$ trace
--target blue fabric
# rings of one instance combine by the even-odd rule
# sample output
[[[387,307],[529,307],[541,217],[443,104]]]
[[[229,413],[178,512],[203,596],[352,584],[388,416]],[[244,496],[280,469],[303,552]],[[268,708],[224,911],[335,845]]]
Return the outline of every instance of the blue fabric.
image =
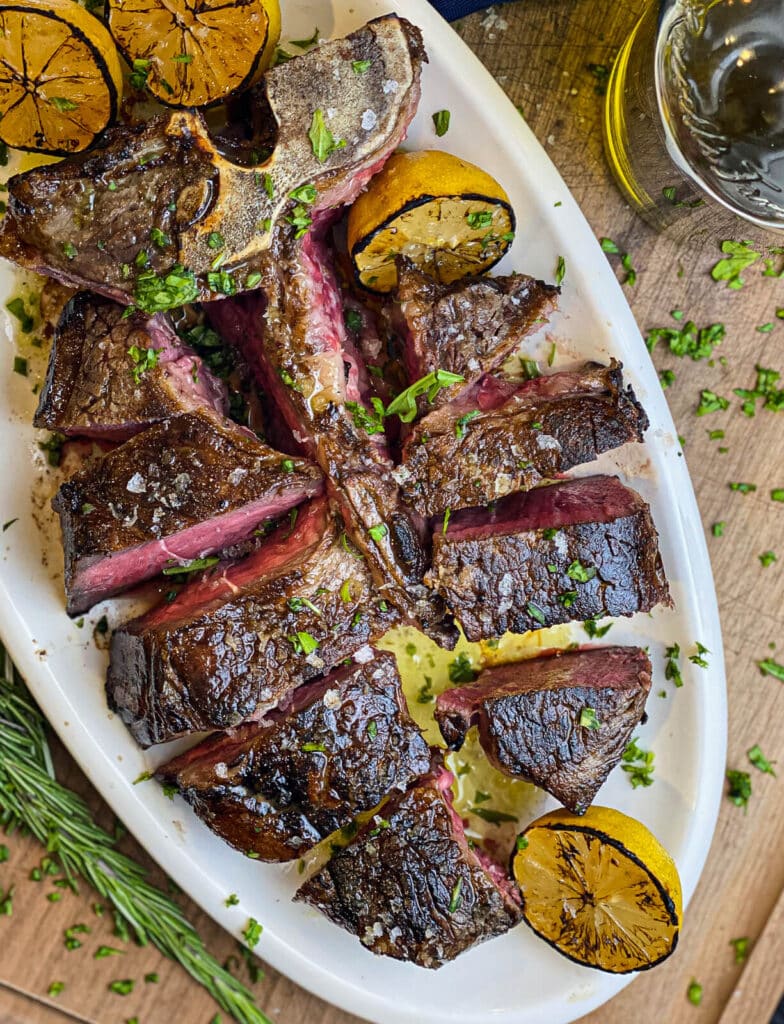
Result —
[[[481,9],[491,6],[493,0],[431,0],[432,5],[441,13],[443,17],[450,21],[454,20]],[[500,0],[501,4],[508,0]]]

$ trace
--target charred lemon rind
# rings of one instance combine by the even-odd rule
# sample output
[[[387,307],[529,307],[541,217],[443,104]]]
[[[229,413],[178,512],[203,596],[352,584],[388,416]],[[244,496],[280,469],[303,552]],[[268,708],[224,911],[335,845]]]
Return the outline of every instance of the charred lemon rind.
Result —
[[[27,92],[25,98],[34,104],[40,133],[36,133],[31,118],[25,118],[26,135],[8,130],[15,123],[7,115],[21,100],[8,107],[0,103],[0,139],[13,149],[56,156],[67,156],[84,151],[96,144],[116,119],[122,95],[122,68],[111,36],[103,22],[71,0],[45,0],[45,2],[0,4],[0,20],[18,15],[20,20],[27,19],[26,31],[30,35],[29,19],[42,19],[42,31],[30,42],[44,52],[48,46],[53,49],[48,59],[40,62],[49,72],[39,88]],[[52,61],[61,44],[49,42],[55,25],[62,29],[63,34],[83,50],[81,56],[89,58],[89,67],[80,67],[82,74],[76,79],[70,66],[63,67],[63,75],[52,75]],[[44,132],[44,120],[39,113],[39,103],[54,107],[54,113],[48,113],[47,122],[60,122],[61,128],[57,134]],[[6,27],[5,36],[22,40],[22,53],[26,55],[28,44],[20,27],[16,30]],[[67,116],[79,108],[82,104],[95,124],[86,127],[83,119]],[[60,79],[70,82],[68,86],[59,89],[56,83]],[[54,106],[53,100],[61,100],[63,109]],[[94,90],[96,83],[101,83],[97,95]],[[82,86],[73,86],[74,81],[83,82]],[[71,144],[62,144],[69,137]]]
[[[591,807],[583,818],[563,810],[544,815],[526,827],[512,860],[512,871],[522,894],[523,917],[532,931],[568,960],[612,974],[628,974],[653,968],[669,957],[677,947],[681,925],[682,905],[681,887],[675,862],[643,824],[610,808]],[[564,839],[581,837],[585,848],[559,851],[560,836]],[[574,927],[563,927],[566,914]],[[580,895],[579,879],[583,879],[584,893]],[[591,848],[593,843],[600,843],[600,850]],[[600,914],[604,902],[609,910]]]

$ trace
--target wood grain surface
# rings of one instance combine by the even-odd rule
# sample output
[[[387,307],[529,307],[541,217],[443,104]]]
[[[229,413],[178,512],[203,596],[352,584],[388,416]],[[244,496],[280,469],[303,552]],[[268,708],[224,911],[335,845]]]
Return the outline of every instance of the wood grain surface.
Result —
[[[756,364],[784,371],[784,320],[776,320],[776,310],[784,305],[784,284],[752,269],[742,290],[732,291],[709,278],[721,238],[699,231],[699,212],[672,235],[656,235],[635,216],[615,189],[603,157],[601,133],[602,98],[587,64],[609,64],[643,5],[603,0],[525,0],[467,17],[456,27],[520,109],[560,170],[598,236],[610,236],[631,255],[639,277],[627,293],[642,331],[673,323],[669,311],[680,308],[699,325],[726,323],[726,338],[713,365],[670,356],[659,346],[653,357],[658,367],[673,370],[676,380],[666,393],[681,434],[708,538],[721,608],[730,698],[729,766],[752,771],[753,794],[746,813],[725,799],[707,867],[688,913],[678,952],[657,970],[641,976],[614,1001],[585,1019],[593,1024],[679,1024],[767,1024],[784,986],[784,788],[784,782],[757,772],[747,764],[745,751],[758,742],[768,757],[784,766],[784,683],[761,675],[755,663],[770,654],[769,644],[780,642],[784,596],[784,505],[770,500],[770,489],[784,486],[784,417],[761,409],[753,419],[743,416],[732,388],[753,386]],[[0,867],[1,887],[15,886],[13,917],[0,917],[0,987],[0,1024],[46,1024],[72,1020],[117,1024],[138,1016],[139,1024],[209,1024],[218,1008],[183,972],[150,949],[127,946],[112,937],[110,923],[93,915],[89,890],[48,903],[51,883],[28,880],[42,853],[34,842],[11,835],[9,860]],[[254,987],[261,1005],[280,1024],[348,1024],[355,1019],[325,1004],[269,970]],[[235,952],[235,942],[184,899],[188,913],[219,960]],[[110,814],[64,752],[56,747],[60,777],[84,795],[108,823]],[[701,418],[694,415],[703,387],[733,399],[729,410]],[[66,951],[63,930],[80,921],[92,928],[80,950]],[[736,965],[730,940],[745,935],[753,941],[746,965]],[[108,983],[117,978],[135,978],[134,992],[124,997],[108,992]],[[91,956],[100,943],[124,948],[122,955],[97,961]],[[704,986],[701,1006],[689,1004],[685,994],[692,978]],[[746,495],[729,490],[731,480],[755,483],[757,491]],[[772,549],[780,559],[764,569],[758,555]],[[128,838],[124,847],[146,864],[150,859]],[[54,1000],[45,995],[52,981],[66,983]],[[725,520],[724,536],[712,537],[710,525]],[[708,429],[724,429],[724,441],[709,440]],[[739,225],[737,238],[755,238],[754,231]],[[776,325],[770,334],[755,329],[769,321]],[[158,983],[142,980],[152,971]]]

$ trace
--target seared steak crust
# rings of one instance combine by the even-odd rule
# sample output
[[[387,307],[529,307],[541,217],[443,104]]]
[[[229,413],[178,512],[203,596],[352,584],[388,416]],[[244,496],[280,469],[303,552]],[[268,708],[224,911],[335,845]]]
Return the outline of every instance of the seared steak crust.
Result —
[[[78,286],[85,286],[120,301],[142,303],[137,284],[150,269],[163,278],[176,266],[195,276],[190,295],[177,286],[166,305],[177,306],[196,298],[213,298],[255,287],[253,272],[277,235],[294,236],[301,199],[291,195],[305,186],[317,188],[317,198],[305,201],[307,214],[349,202],[368,180],[376,164],[397,146],[417,103],[421,63],[426,59],[418,29],[393,15],[377,19],[345,38],[328,41],[303,56],[267,72],[257,90],[257,104],[267,110],[276,127],[274,152],[265,163],[252,167],[232,163],[217,150],[201,114],[193,110],[170,110],[137,127],[118,127],[108,132],[101,148],[14,176],[9,183],[8,210],[0,230],[0,253],[23,266]],[[346,141],[320,161],[309,136],[315,110],[335,112],[328,123],[335,140]],[[221,275],[211,273],[216,253],[209,241],[215,231],[223,238]],[[366,73],[357,75],[351,65],[358,60],[370,61]],[[363,128],[363,115],[368,110],[374,113],[373,128]],[[140,249],[146,253],[146,263],[136,262]]]
[[[525,337],[546,322],[556,303],[560,289],[522,274],[495,277],[483,276],[464,279],[450,284],[442,284],[417,268],[411,261],[401,257],[398,261],[398,310],[393,320],[404,341],[406,365],[411,383],[439,369],[464,375],[466,383],[443,389],[435,398],[434,405],[439,406],[455,398],[462,388],[501,366]]]
[[[363,829],[349,846],[335,853],[329,862],[300,888],[295,898],[319,909],[335,923],[356,935],[372,952],[415,963],[422,967],[437,968],[477,943],[503,933],[519,922],[522,913],[514,900],[492,878],[469,847],[460,822],[442,788],[434,780],[425,780],[401,797],[393,798]]]
[[[161,314],[149,318],[139,314],[125,318],[123,306],[82,291],[66,304],[54,334],[47,374],[33,425],[71,435],[121,441],[160,420],[203,407],[222,413],[226,410],[226,389],[194,352],[179,339],[168,320]],[[156,366],[133,374],[137,365],[129,350],[135,347],[142,353],[155,349]]]
[[[321,472],[306,460],[285,457],[231,422],[220,423],[213,415],[200,412],[175,417],[154,426],[87,465],[59,488],[52,507],[59,513],[65,554],[65,582],[69,613],[82,612],[96,602],[154,576],[168,567],[216,553],[249,537],[264,520],[279,518],[289,509],[324,489]]]
[[[566,652],[551,652],[544,656],[492,667],[482,672],[476,683],[444,692],[437,699],[436,715],[444,738],[452,749],[459,749],[471,724],[479,727],[480,742],[492,764],[507,775],[525,778],[553,795],[572,812],[583,814],[621,757],[635,727],[642,721],[651,683],[651,663],[645,651],[634,647],[598,647]],[[597,725],[580,723],[584,710],[593,710]]]
[[[501,500],[493,512],[466,509],[452,518],[446,531],[433,531],[433,565],[426,578],[442,596],[472,642],[509,631],[519,633],[567,622],[605,616],[625,616],[671,602],[658,548],[658,536],[647,505],[640,496],[612,477],[601,476],[567,481]]]
[[[487,504],[512,493],[527,490],[574,467],[594,460],[598,454],[641,439],[649,423],[630,386],[624,390],[621,365],[613,359],[608,367],[590,363],[580,370],[562,372],[517,384],[488,376],[454,401],[420,419],[408,437],[403,450],[403,467],[398,473],[404,497],[417,510],[427,515],[438,515],[445,511]]]
[[[404,790],[430,767],[430,750],[408,713],[393,655],[378,652],[372,661],[343,668],[323,680],[304,687],[295,694],[294,707],[271,713],[264,721],[248,723],[227,734],[214,735],[158,770],[157,778],[177,787],[205,823],[233,846],[264,861],[285,861],[300,856],[337,829],[349,824],[360,812],[369,811],[393,790]]]
[[[120,714],[141,746],[159,743],[188,732],[231,727],[276,705],[299,685],[331,669],[400,621],[398,613],[377,597],[363,559],[353,552],[323,499],[317,499],[300,511],[294,528],[282,526],[252,556],[227,567],[219,567],[203,581],[187,585],[174,601],[125,624],[113,633],[106,689],[110,706]]]

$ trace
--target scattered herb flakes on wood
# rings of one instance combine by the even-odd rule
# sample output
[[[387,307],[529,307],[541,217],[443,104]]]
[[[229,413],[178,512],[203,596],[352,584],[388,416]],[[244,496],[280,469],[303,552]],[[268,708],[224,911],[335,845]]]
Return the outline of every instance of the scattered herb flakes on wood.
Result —
[[[735,805],[743,808],[745,813],[747,811],[748,803],[752,793],[751,777],[748,772],[730,769],[726,773],[728,785],[727,797]]]

